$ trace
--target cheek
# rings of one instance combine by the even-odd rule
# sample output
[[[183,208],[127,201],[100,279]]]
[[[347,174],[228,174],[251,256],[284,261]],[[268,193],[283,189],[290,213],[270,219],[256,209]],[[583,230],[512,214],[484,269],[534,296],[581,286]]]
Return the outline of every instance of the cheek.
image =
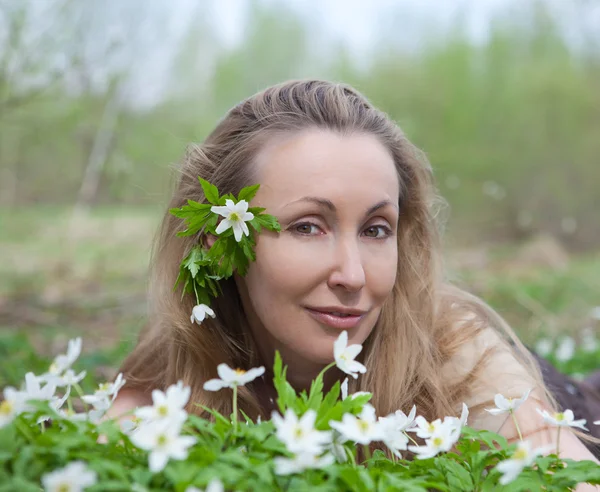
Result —
[[[290,241],[284,241],[283,238],[260,237],[255,248],[256,256],[256,261],[250,264],[246,280],[248,287],[252,293],[256,303],[263,307],[281,307],[281,302],[284,298],[289,301],[295,298],[299,298],[314,286],[315,282],[319,277],[318,269],[319,267],[315,261],[315,252],[307,248],[294,247],[294,243]]]

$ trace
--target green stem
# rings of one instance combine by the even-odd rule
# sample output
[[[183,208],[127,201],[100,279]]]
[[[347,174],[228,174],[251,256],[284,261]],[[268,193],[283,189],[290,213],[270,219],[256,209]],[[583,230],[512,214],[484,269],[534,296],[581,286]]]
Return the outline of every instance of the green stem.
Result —
[[[83,399],[84,393],[81,387],[78,383],[75,383],[73,386],[77,392],[81,400],[84,405],[85,411],[88,412],[89,410],[89,406]]]
[[[317,377],[317,379],[323,377],[325,372],[330,369],[336,364],[335,361],[329,364],[321,371]]]
[[[560,435],[561,431],[561,426],[558,426],[557,436],[557,440],[556,453],[559,458]]]
[[[514,423],[519,436],[520,440],[523,441],[523,437],[514,412],[515,411],[511,410],[510,413],[512,417]]]
[[[404,432],[404,434],[414,445],[419,446],[419,444],[406,432]]]
[[[233,385],[233,416],[234,432],[237,433],[237,385]]]
[[[371,458],[372,457],[371,452],[369,445],[365,445],[367,444],[363,445],[363,449],[365,456],[365,461],[369,461]]]

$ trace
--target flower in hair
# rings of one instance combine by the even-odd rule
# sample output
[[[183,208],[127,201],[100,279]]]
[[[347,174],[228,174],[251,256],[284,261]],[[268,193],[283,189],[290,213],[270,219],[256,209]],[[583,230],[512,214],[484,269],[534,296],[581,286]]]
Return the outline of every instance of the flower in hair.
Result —
[[[234,271],[242,277],[247,273],[250,262],[255,261],[255,233],[260,233],[263,228],[278,233],[281,229],[276,217],[263,213],[266,209],[259,207],[249,207],[249,203],[261,187],[257,184],[242,188],[236,197],[230,193],[220,195],[218,188],[204,179],[198,178],[205,197],[208,204],[187,199],[187,205],[170,209],[170,213],[184,221],[187,228],[178,232],[177,236],[196,236],[197,240],[180,263],[179,272],[174,288],[182,285],[182,298],[187,294],[194,295],[197,306],[206,305],[205,309],[197,316],[192,315],[191,321],[202,322],[208,312],[211,298],[217,297],[221,292],[219,281],[231,277]],[[208,249],[203,238],[208,235],[217,236],[217,240]]]
[[[210,211],[225,217],[216,228],[215,232],[218,234],[224,233],[227,229],[232,228],[236,242],[240,242],[242,238],[242,234],[249,236],[249,229],[246,223],[254,218],[254,214],[248,211],[248,202],[244,200],[240,200],[238,203],[234,203],[232,199],[226,199],[226,206],[212,206]]]
[[[199,324],[201,324],[207,316],[215,318],[215,314],[213,310],[208,306],[204,304],[200,304],[195,306],[194,306],[190,320],[192,323],[196,322]]]
[[[348,333],[344,330],[342,332],[334,343],[334,356],[337,367],[345,373],[356,379],[358,377],[358,373],[365,373],[367,369],[364,365],[359,362],[354,360],[361,351],[363,345],[355,344],[348,346]]]
[[[246,384],[263,375],[265,371],[264,367],[253,368],[247,371],[240,369],[232,369],[226,363],[222,363],[217,366],[217,371],[219,378],[208,380],[203,386],[206,391],[218,391],[224,388],[231,388],[245,385]]]

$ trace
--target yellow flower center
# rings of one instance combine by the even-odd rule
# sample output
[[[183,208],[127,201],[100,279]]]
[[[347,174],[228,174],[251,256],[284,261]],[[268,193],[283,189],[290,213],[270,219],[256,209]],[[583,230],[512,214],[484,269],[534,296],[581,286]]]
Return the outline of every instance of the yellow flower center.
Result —
[[[108,383],[103,383],[99,385],[99,391],[108,391],[110,386],[110,384]]]
[[[158,407],[157,410],[158,415],[162,417],[166,417],[168,414],[168,408],[166,405],[162,405]]]
[[[163,446],[167,443],[167,439],[166,435],[162,434],[158,436],[157,441],[158,446]]]
[[[232,221],[238,222],[241,221],[241,217],[235,212],[232,212],[229,217],[229,220]]]
[[[437,447],[441,446],[443,443],[443,439],[440,437],[434,437],[433,440],[433,444]]]
[[[431,433],[435,431],[435,425],[433,423],[429,423],[428,426],[428,431]]]
[[[56,373],[58,370],[58,366],[53,362],[50,366],[49,368],[49,372],[52,373]]]
[[[10,415],[13,409],[13,406],[11,402],[6,400],[0,403],[0,415]]]
[[[245,374],[246,372],[245,370],[238,368],[236,368],[234,372],[238,375],[241,376]]]
[[[71,488],[69,484],[65,483],[61,483],[56,490],[58,491],[56,492],[70,492],[71,490]]]
[[[523,461],[524,460],[527,458],[527,454],[525,450],[523,449],[517,449],[514,454],[513,457],[514,459]]]
[[[299,438],[303,437],[304,434],[302,428],[298,427],[296,427],[294,431],[294,436],[297,438]]]
[[[358,423],[359,429],[364,433],[368,432],[369,428],[370,428],[369,423],[363,420],[359,420]]]
[[[557,421],[561,421],[565,420],[565,418],[564,413],[557,413],[555,417],[555,418]]]

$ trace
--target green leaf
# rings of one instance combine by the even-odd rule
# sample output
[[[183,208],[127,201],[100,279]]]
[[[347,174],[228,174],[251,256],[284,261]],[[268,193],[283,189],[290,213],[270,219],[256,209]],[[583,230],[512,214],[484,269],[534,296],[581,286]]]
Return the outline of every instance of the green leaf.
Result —
[[[219,193],[217,187],[213,185],[207,181],[199,177],[198,178],[202,188],[207,201],[214,205],[219,205]]]
[[[238,200],[239,201],[244,200],[248,202],[250,202],[254,197],[260,187],[259,183],[255,185],[249,186],[242,189],[238,195],[237,201]]]

